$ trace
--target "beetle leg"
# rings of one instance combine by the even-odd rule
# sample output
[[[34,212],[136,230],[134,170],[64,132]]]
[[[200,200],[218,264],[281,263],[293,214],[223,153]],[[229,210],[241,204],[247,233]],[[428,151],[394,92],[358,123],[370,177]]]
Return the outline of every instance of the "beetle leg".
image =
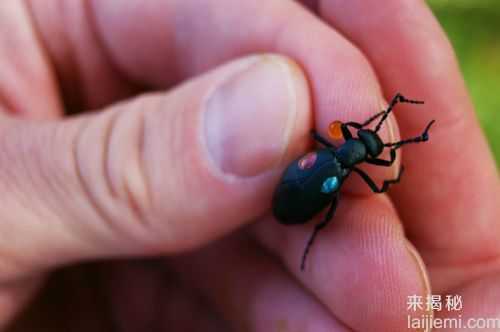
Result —
[[[344,140],[347,140],[352,138],[352,135],[348,127],[349,126],[356,128],[355,126],[359,125],[360,126],[358,123],[352,122],[348,122],[350,123],[342,123],[341,126],[342,133]]]
[[[389,167],[390,166],[393,164],[396,158],[396,149],[391,149],[390,152],[390,160],[386,160],[377,158],[368,158],[364,161],[370,164],[381,166]]]
[[[361,124],[362,127],[364,127],[368,125],[376,119],[383,115],[386,111],[385,110],[378,113],[377,113],[371,117],[366,120],[366,121]]]
[[[384,146],[387,147],[393,147],[393,149],[397,149],[406,144],[424,142],[428,140],[429,138],[428,131],[435,121],[436,120],[431,120],[428,124],[421,135],[413,138],[407,139],[402,140],[394,143],[385,143]]]
[[[424,102],[422,101],[408,99],[399,93],[397,93],[393,98],[389,104],[388,108],[387,109],[384,113],[382,118],[376,126],[375,130],[373,131],[378,132],[382,124],[385,120],[394,107],[398,102],[402,103],[419,104],[424,104]]]
[[[401,166],[399,173],[397,177],[397,178],[389,180],[385,180],[381,188],[378,188],[377,186],[371,178],[363,171],[355,167],[352,168],[353,172],[354,171],[362,177],[364,181],[368,184],[373,192],[377,193],[381,193],[386,192],[391,184],[394,184],[399,182],[404,170],[404,166]]]
[[[330,221],[332,219],[337,207],[338,203],[338,195],[339,197],[338,191],[333,197],[332,202],[326,214],[321,222],[316,225],[313,232],[308,241],[305,249],[303,255],[301,263],[301,270],[303,271],[305,267],[305,262],[310,249],[319,231],[325,227]]]
[[[435,121],[436,120],[432,120],[426,127],[423,133],[419,136],[413,138],[402,140],[398,142],[392,143],[385,143],[384,146],[387,147],[391,147],[390,152],[390,160],[387,160],[375,158],[367,158],[365,161],[370,164],[381,166],[385,166],[387,167],[392,165],[396,158],[396,150],[402,146],[406,144],[424,142],[429,139],[428,132],[430,128]]]
[[[310,133],[313,139],[323,145],[330,148],[335,148],[335,146],[329,142],[315,131],[316,130],[311,130],[311,132]]]
[[[387,111],[383,110],[378,113],[375,114],[366,120],[362,123],[352,122],[345,123],[346,126],[350,126],[357,129],[360,129],[368,125],[375,120],[381,116]]]
[[[348,122],[343,125],[348,126],[356,129],[360,129],[368,125],[376,119],[383,115],[386,111],[382,111],[374,115],[362,123],[352,122]]]

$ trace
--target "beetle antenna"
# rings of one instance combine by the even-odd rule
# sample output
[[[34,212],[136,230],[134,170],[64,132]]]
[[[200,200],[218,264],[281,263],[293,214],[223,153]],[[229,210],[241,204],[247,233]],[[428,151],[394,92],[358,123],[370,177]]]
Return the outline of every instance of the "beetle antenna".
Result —
[[[403,96],[399,93],[397,93],[393,98],[389,104],[389,105],[386,111],[384,112],[382,117],[376,126],[374,131],[377,132],[379,131],[383,123],[386,119],[391,111],[392,111],[394,107],[398,102],[402,103],[419,104],[424,104],[424,102],[423,101],[413,100],[408,99]]]

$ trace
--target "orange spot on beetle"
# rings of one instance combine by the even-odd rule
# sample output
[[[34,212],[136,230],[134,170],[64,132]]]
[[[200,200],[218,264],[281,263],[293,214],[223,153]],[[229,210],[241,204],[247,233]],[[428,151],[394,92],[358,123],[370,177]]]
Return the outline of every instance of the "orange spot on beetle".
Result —
[[[334,121],[329,125],[328,130],[329,137],[335,140],[342,139],[343,137],[342,131],[341,128],[342,122],[340,121]]]

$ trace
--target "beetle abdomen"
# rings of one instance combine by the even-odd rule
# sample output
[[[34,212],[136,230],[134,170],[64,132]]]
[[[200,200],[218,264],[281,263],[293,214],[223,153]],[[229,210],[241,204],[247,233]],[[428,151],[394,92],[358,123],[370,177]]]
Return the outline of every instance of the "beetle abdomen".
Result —
[[[337,189],[330,184],[335,181],[339,187],[342,180],[341,175],[341,168],[332,151],[325,149],[321,149],[310,153],[294,161],[290,165],[285,171],[273,197],[273,212],[276,218],[283,224],[298,224],[305,223],[317,214],[331,202],[332,195]],[[325,191],[325,181],[328,187],[334,191]],[[336,181],[331,180],[336,177]]]
[[[331,200],[328,195],[323,194],[318,196],[319,199],[315,199],[306,193],[304,193],[304,186],[299,185],[292,183],[283,183],[275,193],[273,200],[273,213],[280,223],[287,224],[301,224],[307,222],[326,206]]]

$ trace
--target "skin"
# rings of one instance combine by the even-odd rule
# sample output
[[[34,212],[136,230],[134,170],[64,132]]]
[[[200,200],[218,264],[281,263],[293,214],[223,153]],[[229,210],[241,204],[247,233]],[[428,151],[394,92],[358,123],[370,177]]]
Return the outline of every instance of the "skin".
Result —
[[[450,45],[428,8],[422,1],[379,1],[343,0],[295,2],[287,1],[151,1],[55,1],[8,1],[0,3],[0,106],[3,112],[0,122],[0,329],[8,331],[145,331],[406,331],[407,317],[432,313],[406,310],[409,295],[459,294],[463,301],[462,317],[498,317],[500,305],[500,236],[499,175],[475,117]],[[375,195],[355,176],[347,182],[334,220],[317,238],[304,273],[299,270],[299,261],[312,226],[284,227],[269,216],[271,194],[286,164],[312,147],[307,133],[313,126],[324,135],[331,120],[360,121],[379,111],[397,90],[409,98],[426,100],[424,106],[400,105],[380,133],[385,141],[418,135],[430,119],[437,119],[428,143],[405,147],[404,157],[391,168],[368,169],[376,181],[395,176],[401,161],[407,166],[403,180],[386,195]],[[455,316],[456,312],[440,311],[434,316]]]

